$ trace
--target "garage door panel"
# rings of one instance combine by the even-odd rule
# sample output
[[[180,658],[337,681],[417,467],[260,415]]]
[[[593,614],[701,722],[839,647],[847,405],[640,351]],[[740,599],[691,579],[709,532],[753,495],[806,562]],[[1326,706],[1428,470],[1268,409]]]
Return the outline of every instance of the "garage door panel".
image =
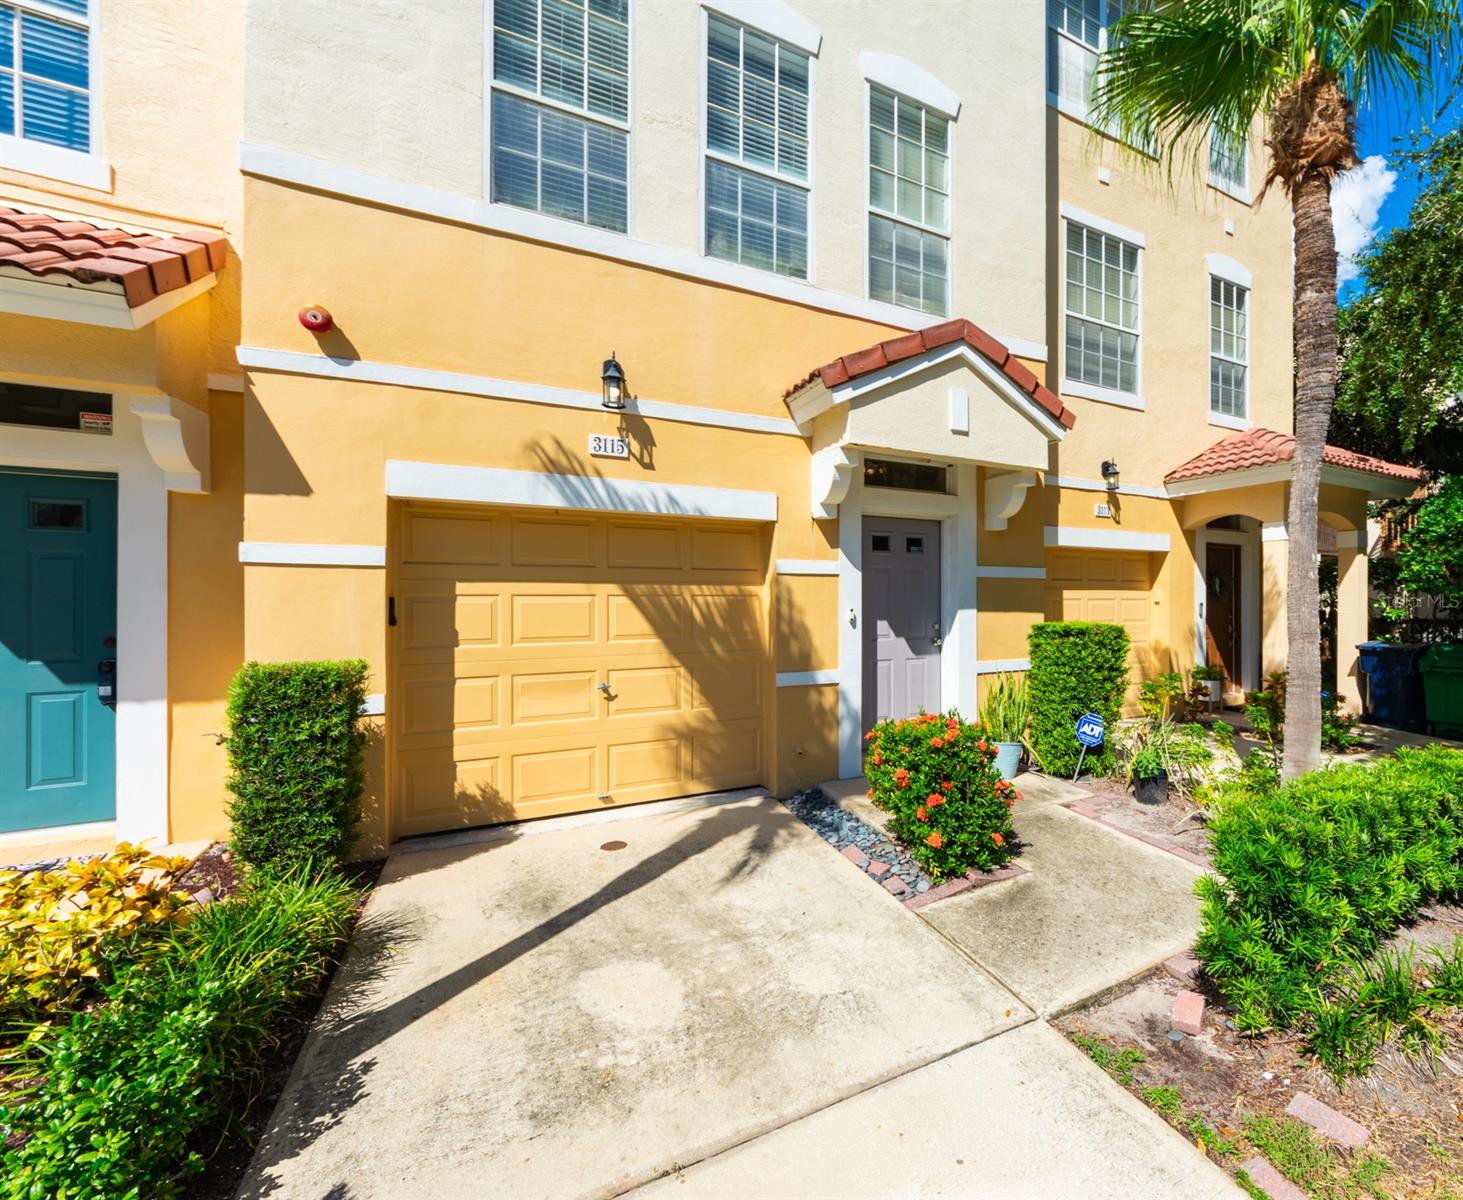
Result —
[[[549,566],[564,567],[570,566],[589,568],[596,566],[595,544],[598,523],[591,519],[515,517],[512,524],[512,564],[519,567]]]
[[[395,586],[401,623],[391,684],[401,829],[406,832],[549,815],[756,783],[763,780],[762,711],[766,686],[765,530],[714,522],[544,513],[493,514],[491,531],[477,531],[472,511],[411,505],[404,514]]]
[[[597,640],[597,596],[591,595],[536,594],[519,594],[512,597],[512,646],[520,647],[550,648],[574,643],[591,644]]]
[[[1097,621],[1120,624],[1127,631],[1130,643],[1129,665],[1132,670],[1128,702],[1135,703],[1138,681],[1153,665],[1148,662],[1151,631],[1150,561],[1148,555],[1132,553],[1069,552],[1048,554],[1046,608],[1049,618],[1059,613],[1063,620]]]

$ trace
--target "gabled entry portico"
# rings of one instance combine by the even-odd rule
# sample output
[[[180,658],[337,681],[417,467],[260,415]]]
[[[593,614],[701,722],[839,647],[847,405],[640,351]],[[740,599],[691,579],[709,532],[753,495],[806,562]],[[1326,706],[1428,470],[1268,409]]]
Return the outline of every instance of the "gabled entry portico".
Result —
[[[811,514],[815,520],[836,520],[839,555],[839,773],[843,778],[860,774],[862,733],[881,715],[904,716],[922,706],[976,713],[979,674],[1012,667],[1011,661],[982,662],[976,636],[978,529],[1004,530],[1048,465],[1051,444],[1061,440],[1076,418],[1006,347],[966,320],[955,320],[845,356],[814,371],[786,394],[789,411],[812,445]],[[906,589],[918,584],[919,596],[885,597],[865,576],[885,553],[878,569],[891,571]],[[904,540],[915,536],[930,565],[921,572],[910,572]],[[887,551],[873,542],[876,535],[891,538]]]

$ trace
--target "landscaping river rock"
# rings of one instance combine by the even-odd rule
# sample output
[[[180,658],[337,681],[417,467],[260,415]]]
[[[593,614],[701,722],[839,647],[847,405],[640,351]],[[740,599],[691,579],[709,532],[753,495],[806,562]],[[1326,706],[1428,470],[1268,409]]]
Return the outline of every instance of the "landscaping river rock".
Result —
[[[904,848],[844,809],[819,788],[815,787],[795,794],[785,804],[800,820],[899,899],[927,893],[933,883]]]

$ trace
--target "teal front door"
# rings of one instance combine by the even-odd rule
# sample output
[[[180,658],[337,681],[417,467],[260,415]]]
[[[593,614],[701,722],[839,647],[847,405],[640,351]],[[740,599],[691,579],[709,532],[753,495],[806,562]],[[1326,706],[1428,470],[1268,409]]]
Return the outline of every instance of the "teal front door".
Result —
[[[111,697],[100,696],[98,682],[108,683],[106,666],[116,659],[117,488],[115,479],[80,475],[26,473],[0,470],[0,832],[105,820],[115,816],[115,723]]]

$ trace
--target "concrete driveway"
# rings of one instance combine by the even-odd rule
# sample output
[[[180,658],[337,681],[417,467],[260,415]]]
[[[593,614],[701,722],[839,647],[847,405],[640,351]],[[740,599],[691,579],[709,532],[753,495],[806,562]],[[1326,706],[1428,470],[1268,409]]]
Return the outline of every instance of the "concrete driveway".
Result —
[[[1226,1177],[1101,1073],[949,940],[848,864],[777,803],[757,793],[717,803],[655,805],[606,824],[565,820],[393,854],[239,1195],[364,1200],[374,1197],[609,1197],[655,1183],[671,1195],[1235,1196]]]
[[[392,855],[370,903],[361,942],[332,987],[241,1194],[345,1198],[491,1195],[497,1197],[609,1195],[699,1159],[1028,1021],[1031,1012],[906,909],[859,874],[772,799],[760,797],[524,836],[514,840]]]

